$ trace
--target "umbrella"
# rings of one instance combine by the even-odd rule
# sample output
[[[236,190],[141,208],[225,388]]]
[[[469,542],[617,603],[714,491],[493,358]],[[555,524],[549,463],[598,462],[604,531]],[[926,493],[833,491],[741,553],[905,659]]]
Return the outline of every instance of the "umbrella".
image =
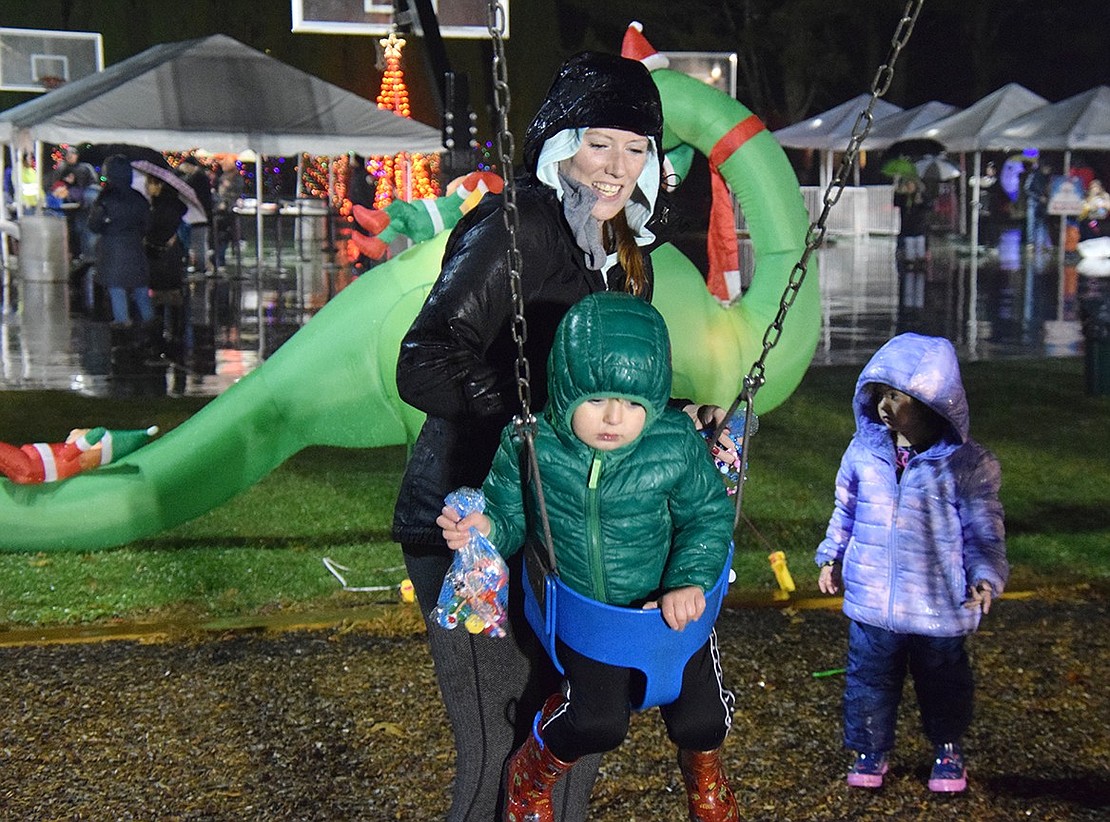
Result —
[[[930,179],[942,181],[947,181],[962,176],[960,168],[950,160],[942,156],[927,156],[914,164],[918,174],[923,179]]]
[[[161,152],[145,146],[122,143],[100,143],[87,145],[79,151],[80,161],[88,162],[98,167],[102,165],[108,157],[117,154],[121,154],[127,157],[129,161],[144,160],[166,168],[170,168],[169,163]]]
[[[919,175],[917,169],[913,162],[906,156],[898,156],[887,161],[881,168],[881,173],[887,176],[894,177],[911,177],[915,178]]]
[[[188,224],[207,222],[206,213],[195,192],[189,184],[172,170],[145,160],[133,160],[130,165],[137,172],[154,177],[173,187],[177,192],[179,197],[187,206],[187,211],[183,218]],[[140,177],[133,175],[133,187],[145,195],[145,181]]]

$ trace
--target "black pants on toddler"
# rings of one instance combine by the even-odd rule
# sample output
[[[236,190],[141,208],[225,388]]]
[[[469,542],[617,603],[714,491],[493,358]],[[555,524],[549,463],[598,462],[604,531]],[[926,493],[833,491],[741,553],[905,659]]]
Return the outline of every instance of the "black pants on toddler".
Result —
[[[564,761],[571,761],[585,755],[613,750],[622,743],[628,732],[632,699],[637,696],[635,689],[642,689],[642,674],[632,669],[613,666],[582,656],[559,641],[556,650],[564,667],[568,691],[568,700],[541,728],[540,735],[552,754]],[[681,694],[675,702],[659,707],[671,741],[680,748],[701,751],[715,750],[720,747],[731,725],[735,696],[723,686],[716,632],[714,630],[705,644],[689,660],[684,670]]]

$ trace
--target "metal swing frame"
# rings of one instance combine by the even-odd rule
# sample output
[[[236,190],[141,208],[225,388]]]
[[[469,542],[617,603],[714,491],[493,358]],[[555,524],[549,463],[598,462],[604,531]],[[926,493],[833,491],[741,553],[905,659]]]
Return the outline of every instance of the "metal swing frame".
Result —
[[[633,706],[636,711],[673,702],[679,695],[686,661],[707,642],[727,592],[734,546],[730,545],[725,567],[715,585],[706,595],[706,610],[702,618],[679,633],[665,624],[660,611],[618,607],[592,600],[567,587],[559,578],[534,443],[536,420],[531,408],[530,370],[524,349],[527,333],[521,277],[522,258],[516,241],[520,223],[512,171],[515,143],[508,125],[510,98],[503,37],[507,22],[500,4],[491,0],[488,11],[488,27],[493,47],[493,89],[497,115],[496,146],[505,177],[503,216],[509,239],[507,256],[514,311],[512,334],[517,347],[515,378],[522,413],[513,419],[517,435],[523,445],[522,486],[530,480],[535,486],[546,551],[534,545],[525,545],[525,615],[558,671],[565,672],[556,652],[557,639],[587,657],[611,665],[639,670],[645,675],[644,696]],[[889,89],[898,55],[909,39],[925,0],[908,0],[891,41],[890,52],[873,79],[869,104],[857,119],[837,173],[826,188],[821,213],[808,229],[804,251],[790,274],[776,316],[764,333],[761,353],[744,378],[741,390],[708,440],[713,443],[742,402],[746,411],[735,505],[734,530],[740,518],[755,395],[765,382],[766,358],[779,341],[787,315],[805,279],[811,255],[824,243],[828,215],[842,195],[861,145],[873,123],[873,106]],[[623,642],[611,641],[617,635]]]

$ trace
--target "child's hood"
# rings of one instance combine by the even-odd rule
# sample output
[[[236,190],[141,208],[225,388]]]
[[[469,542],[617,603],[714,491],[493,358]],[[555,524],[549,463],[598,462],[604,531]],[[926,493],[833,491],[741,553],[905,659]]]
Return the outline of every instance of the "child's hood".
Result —
[[[876,416],[875,404],[867,384],[884,383],[922,402],[948,422],[951,432],[945,437],[959,444],[969,440],[969,409],[961,377],[957,355],[952,343],[944,338],[907,333],[892,338],[875,353],[862,371],[856,384],[853,406],[858,430],[862,435],[880,429],[885,437],[885,428]]]
[[[552,426],[562,433],[572,432],[571,418],[576,408],[587,399],[616,396],[641,404],[647,411],[645,430],[662,414],[670,394],[672,377],[669,339],[665,323],[658,311],[642,299],[620,292],[600,292],[585,297],[571,308],[558,326],[548,362],[549,399],[546,415]]]

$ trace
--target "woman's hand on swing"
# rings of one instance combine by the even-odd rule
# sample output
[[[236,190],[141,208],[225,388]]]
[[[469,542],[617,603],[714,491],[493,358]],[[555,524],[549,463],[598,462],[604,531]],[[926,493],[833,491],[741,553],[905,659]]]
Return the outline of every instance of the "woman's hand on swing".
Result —
[[[705,611],[706,603],[704,593],[699,586],[687,586],[669,591],[662,595],[658,601],[650,601],[644,604],[643,610],[660,609],[665,622],[673,630],[682,631],[689,622],[697,621]]]
[[[712,431],[726,418],[727,409],[714,405],[697,405],[690,403],[683,407],[683,411],[693,419],[696,430],[703,431],[707,430]],[[739,461],[739,453],[738,442],[743,432],[732,432],[726,427],[720,433],[715,444],[711,448],[714,458],[728,465],[737,465]]]
[[[444,539],[451,550],[458,550],[465,546],[470,540],[470,527],[476,528],[482,536],[488,536],[491,529],[490,521],[483,513],[475,511],[465,517],[460,517],[459,512],[449,506],[445,506],[436,521],[437,526],[441,528]]]

